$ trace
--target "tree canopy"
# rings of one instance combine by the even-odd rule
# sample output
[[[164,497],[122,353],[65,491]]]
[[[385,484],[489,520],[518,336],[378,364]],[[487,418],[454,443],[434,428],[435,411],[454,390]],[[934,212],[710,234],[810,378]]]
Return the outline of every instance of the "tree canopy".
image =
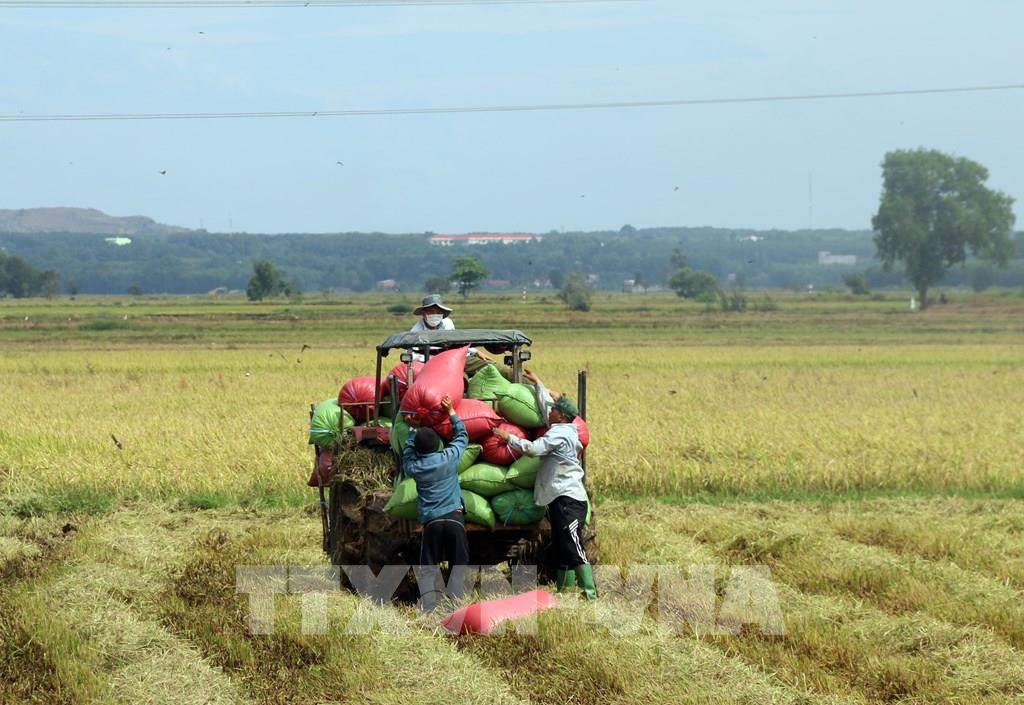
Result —
[[[247,298],[252,301],[258,301],[265,298],[290,293],[290,287],[284,278],[284,274],[271,262],[266,260],[259,260],[253,263],[253,274],[249,281],[246,291]]]
[[[465,298],[473,289],[478,288],[481,282],[490,274],[477,257],[460,257],[455,262],[449,279],[456,284],[460,294]]]
[[[927,306],[927,290],[942,279],[947,269],[966,260],[968,253],[1004,265],[1014,253],[1012,198],[985,185],[989,175],[984,166],[965,158],[951,156],[935,150],[915,149],[889,152],[882,163],[883,183],[880,206],[872,221],[877,254],[886,270],[891,269],[896,262],[902,262],[908,278],[918,292],[922,307]]]
[[[16,298],[21,298],[35,296],[42,294],[52,296],[57,292],[59,279],[57,273],[51,270],[39,270],[22,257],[18,256],[9,256],[0,250],[0,294],[7,294]]]

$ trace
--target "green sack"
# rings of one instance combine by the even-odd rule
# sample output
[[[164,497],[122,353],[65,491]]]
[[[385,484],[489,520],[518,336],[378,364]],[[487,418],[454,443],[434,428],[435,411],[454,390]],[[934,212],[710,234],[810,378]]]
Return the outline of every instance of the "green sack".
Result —
[[[411,430],[403,417],[400,413],[394,421],[389,433],[389,441],[392,449],[397,455],[401,456],[404,452],[406,442]],[[437,451],[443,450],[444,446],[443,441],[439,440]]]
[[[492,399],[505,393],[511,383],[503,377],[495,365],[490,364],[481,368],[472,378],[469,383],[466,396],[475,399]]]
[[[391,420],[395,417],[395,410],[392,402],[388,399],[382,399],[382,400],[378,409],[378,417],[382,420],[386,419]]]
[[[475,464],[482,450],[482,446],[478,444],[469,444],[460,459],[458,467],[458,473],[460,474],[468,470],[471,466]]]
[[[389,429],[393,427],[393,422],[390,418],[382,417],[378,419],[378,425],[385,428]]]
[[[484,497],[490,497],[516,488],[504,479],[508,468],[488,463],[476,463],[459,476],[460,486],[465,490],[469,490]]]
[[[545,516],[545,508],[535,504],[533,492],[522,489],[516,489],[496,496],[491,499],[491,505],[496,517],[496,520],[504,525],[522,525],[535,523]]]
[[[504,418],[524,428],[537,428],[547,425],[541,413],[534,388],[523,384],[509,384],[498,400],[497,410]]]
[[[405,519],[417,519],[418,513],[418,494],[414,479],[410,477],[403,480],[396,487],[393,494],[384,507],[384,511],[398,518]]]
[[[332,398],[323,401],[316,406],[310,423],[309,442],[321,448],[335,448],[340,440],[341,435],[350,428],[354,427],[355,423],[353,418],[348,412],[341,409],[336,399]]]
[[[542,462],[540,458],[532,457],[524,455],[514,462],[506,474],[505,480],[519,488],[530,490],[534,488],[536,477]]]
[[[487,527],[493,529],[495,526],[495,515],[487,499],[471,491],[463,490],[462,494],[466,512],[466,521]]]

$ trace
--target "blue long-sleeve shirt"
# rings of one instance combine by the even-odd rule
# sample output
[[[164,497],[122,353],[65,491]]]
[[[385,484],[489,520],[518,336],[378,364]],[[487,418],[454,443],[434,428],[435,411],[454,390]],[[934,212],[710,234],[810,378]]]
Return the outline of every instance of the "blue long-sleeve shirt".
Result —
[[[414,443],[415,433],[410,433],[403,451],[403,469],[405,474],[413,478],[417,488],[418,498],[418,518],[421,523],[425,523],[463,507],[463,501],[458,475],[458,463],[468,444],[468,436],[464,423],[453,413],[450,417],[453,433],[453,440],[444,450],[421,455],[416,451]]]

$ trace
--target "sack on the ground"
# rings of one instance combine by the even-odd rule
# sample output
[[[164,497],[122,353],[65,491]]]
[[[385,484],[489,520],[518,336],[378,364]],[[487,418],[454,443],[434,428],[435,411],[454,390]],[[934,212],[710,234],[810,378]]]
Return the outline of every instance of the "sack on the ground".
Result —
[[[459,461],[458,470],[459,474],[463,473],[476,463],[483,448],[478,444],[469,444]]]
[[[467,396],[474,399],[492,399],[504,393],[511,383],[503,377],[495,365],[487,364],[478,371],[470,380],[467,391]]]
[[[588,446],[590,438],[589,428],[585,420],[577,416],[572,423],[576,427],[580,442],[584,449]],[[544,436],[550,428],[546,426],[534,431],[533,439],[537,439]]]
[[[535,504],[533,492],[522,489],[516,489],[496,496],[491,499],[491,505],[498,523],[505,525],[518,525],[531,524],[540,520],[545,515],[545,508]]]
[[[470,441],[479,441],[490,435],[492,430],[498,426],[504,419],[493,409],[489,403],[472,399],[462,399],[455,407],[455,411],[466,427],[468,436]],[[433,429],[448,442],[452,439],[453,431],[449,417],[445,416],[444,421]]]
[[[516,488],[505,480],[505,474],[508,468],[487,463],[476,463],[459,475],[460,486],[465,490],[469,490],[485,497],[490,497]]]
[[[462,494],[466,512],[466,521],[487,527],[493,529],[495,526],[495,515],[487,499],[471,491],[463,490]]]
[[[535,428],[544,426],[546,423],[537,400],[535,388],[524,384],[509,384],[498,400],[498,412],[507,420],[525,428]]]
[[[414,382],[401,401],[401,412],[415,415],[423,425],[434,427],[441,424],[445,421],[447,414],[441,407],[441,401],[447,395],[455,405],[462,400],[464,384],[463,377],[467,347],[462,347],[440,353],[430,358],[425,364],[420,374],[414,377]]]
[[[524,455],[513,463],[506,474],[505,478],[507,482],[519,488],[523,489],[532,490],[535,484],[537,474],[542,462],[540,458],[533,457]]]
[[[391,497],[385,505],[384,510],[393,516],[403,519],[416,519],[418,515],[418,494],[414,479],[410,477],[402,480],[396,487]]]
[[[510,466],[521,455],[512,451],[504,440],[492,434],[482,441],[482,449],[481,456],[484,461],[497,465]],[[526,437],[526,431],[517,425],[505,422],[497,427],[507,431],[512,435],[522,438]]]
[[[381,391],[382,397],[390,397],[391,386],[390,379],[393,378],[397,381],[398,401],[400,402],[406,393],[409,387],[408,378],[408,365],[405,363],[400,363],[391,369],[391,371],[382,380],[382,387]],[[425,364],[419,361],[412,361],[414,382],[419,376]]]
[[[344,384],[339,392],[338,401],[342,409],[348,411],[358,423],[366,421],[375,402],[377,389],[375,377],[364,376],[351,379]]]
[[[315,408],[310,424],[309,443],[322,448],[335,448],[344,432],[355,425],[353,417],[347,412],[342,410],[336,399],[327,399],[318,404]]]

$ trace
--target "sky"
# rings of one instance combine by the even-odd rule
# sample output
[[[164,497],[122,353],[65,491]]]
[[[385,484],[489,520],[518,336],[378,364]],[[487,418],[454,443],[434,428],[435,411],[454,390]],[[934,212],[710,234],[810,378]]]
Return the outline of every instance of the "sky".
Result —
[[[0,208],[93,207],[114,215],[145,215],[165,223],[213,231],[284,232],[433,232],[587,230],[666,226],[783,229],[818,227],[868,229],[880,192],[880,162],[889,149],[928,147],[974,159],[990,169],[989,185],[1017,198],[1018,229],[1024,222],[1024,90],[797,102],[509,113],[121,122],[0,122]],[[653,0],[540,5],[122,9],[0,9],[0,115],[43,114],[300,111],[671,100],[895,90],[1024,83],[1024,52],[1019,48],[1024,6],[1019,0],[838,1]]]

